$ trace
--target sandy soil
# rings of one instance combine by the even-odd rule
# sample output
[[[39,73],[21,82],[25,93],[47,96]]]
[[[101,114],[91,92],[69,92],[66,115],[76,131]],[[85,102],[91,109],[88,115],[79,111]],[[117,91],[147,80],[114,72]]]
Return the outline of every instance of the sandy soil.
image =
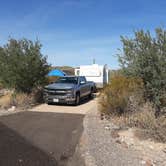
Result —
[[[92,100],[89,100],[91,101],[84,99],[86,100],[83,100],[79,106],[65,105],[55,105],[57,104],[51,105],[43,104],[35,107],[29,111],[42,112],[47,112],[62,113],[80,114],[84,115],[90,110],[95,107],[96,103],[96,99]]]

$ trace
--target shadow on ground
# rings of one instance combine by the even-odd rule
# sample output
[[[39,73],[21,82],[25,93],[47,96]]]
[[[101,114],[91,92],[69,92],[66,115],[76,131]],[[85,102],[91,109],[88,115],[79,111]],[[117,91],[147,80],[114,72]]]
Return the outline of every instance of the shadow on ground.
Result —
[[[76,114],[51,113],[27,112],[22,112],[16,114],[5,116],[0,117],[0,166],[53,166],[66,165],[68,160],[74,153],[76,147],[79,141],[81,134],[83,130],[83,120],[84,116]]]
[[[18,134],[1,123],[0,124],[0,165],[3,166],[46,166],[56,166],[58,165],[56,160],[52,157],[38,148],[34,146],[33,145]]]

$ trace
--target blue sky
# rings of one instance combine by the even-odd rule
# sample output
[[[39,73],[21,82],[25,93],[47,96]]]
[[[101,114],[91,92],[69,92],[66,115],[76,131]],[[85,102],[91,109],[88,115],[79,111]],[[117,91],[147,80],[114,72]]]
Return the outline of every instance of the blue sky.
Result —
[[[54,65],[66,65],[77,66],[85,64],[91,64],[94,57],[96,59],[96,63],[103,64],[108,64],[111,69],[118,69],[118,62],[116,56],[118,48],[121,48],[120,35],[132,36],[134,30],[143,29],[147,29],[152,31],[159,26],[165,26],[166,20],[166,1],[162,0],[46,0],[13,0],[8,0],[4,1],[0,0],[0,46],[6,43],[10,36],[19,39],[24,37],[32,40],[39,39],[43,45],[42,52],[43,54],[48,56],[48,62]]]

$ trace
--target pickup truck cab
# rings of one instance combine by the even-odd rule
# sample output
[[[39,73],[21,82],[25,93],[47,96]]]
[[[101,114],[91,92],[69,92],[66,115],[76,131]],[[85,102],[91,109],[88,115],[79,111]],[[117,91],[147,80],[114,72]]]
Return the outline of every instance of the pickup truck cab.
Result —
[[[87,82],[85,77],[83,76],[63,76],[65,77],[60,77],[57,81],[49,85],[44,88],[44,99],[46,103],[62,103],[73,104],[77,105],[80,103],[80,99],[87,96],[90,97],[92,97],[92,95],[95,90],[95,83],[91,82]]]

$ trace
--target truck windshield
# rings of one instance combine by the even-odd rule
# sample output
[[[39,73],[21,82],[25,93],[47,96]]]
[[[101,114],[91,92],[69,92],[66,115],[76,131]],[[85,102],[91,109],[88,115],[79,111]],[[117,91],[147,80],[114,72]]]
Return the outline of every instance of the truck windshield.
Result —
[[[73,84],[77,84],[78,82],[78,78],[76,77],[62,77],[58,79],[55,83],[68,83],[71,84],[69,83]]]

